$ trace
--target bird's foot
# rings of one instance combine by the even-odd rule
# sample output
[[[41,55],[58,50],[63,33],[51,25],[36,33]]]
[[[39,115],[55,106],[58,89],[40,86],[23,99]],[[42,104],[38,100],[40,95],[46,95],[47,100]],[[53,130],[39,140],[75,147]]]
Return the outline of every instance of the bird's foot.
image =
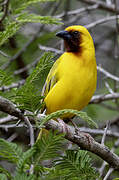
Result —
[[[64,122],[62,119],[59,118],[57,119],[59,123],[62,127],[62,132],[65,133],[69,133],[68,127]]]
[[[83,132],[83,134],[86,138],[89,145],[91,145],[93,140],[94,140],[92,136],[90,134]]]
[[[92,136],[90,136],[90,134],[83,132],[80,131],[80,127],[79,129],[78,127],[70,118],[70,121],[74,127],[75,129],[75,134],[78,135],[81,133],[85,136],[89,145],[91,145],[91,144],[93,140]]]
[[[75,133],[77,136],[80,132],[80,129],[78,127],[72,120],[71,118],[70,121],[74,127],[75,129]]]

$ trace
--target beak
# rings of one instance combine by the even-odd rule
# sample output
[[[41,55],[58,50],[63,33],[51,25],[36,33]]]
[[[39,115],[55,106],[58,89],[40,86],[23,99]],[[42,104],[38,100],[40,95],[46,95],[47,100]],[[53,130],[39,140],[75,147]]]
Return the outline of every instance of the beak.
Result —
[[[62,38],[66,40],[69,40],[71,37],[70,33],[67,31],[61,31],[57,33],[56,32],[56,36]]]

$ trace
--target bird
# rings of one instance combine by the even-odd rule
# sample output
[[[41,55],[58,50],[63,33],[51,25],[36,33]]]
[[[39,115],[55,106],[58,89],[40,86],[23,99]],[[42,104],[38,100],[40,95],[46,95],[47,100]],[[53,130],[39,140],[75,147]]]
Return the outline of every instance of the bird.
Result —
[[[52,67],[46,79],[46,81],[43,87],[42,94],[44,96],[44,100],[45,104],[46,114],[49,114],[58,111],[58,110],[67,109],[81,110],[88,104],[96,89],[97,79],[97,67],[96,63],[94,43],[92,38],[89,32],[84,26],[78,25],[72,25],[59,32],[56,33],[56,36],[62,39],[63,39],[64,43],[65,51],[55,62]],[[62,115],[62,119],[68,119],[72,117],[73,115],[69,113]]]

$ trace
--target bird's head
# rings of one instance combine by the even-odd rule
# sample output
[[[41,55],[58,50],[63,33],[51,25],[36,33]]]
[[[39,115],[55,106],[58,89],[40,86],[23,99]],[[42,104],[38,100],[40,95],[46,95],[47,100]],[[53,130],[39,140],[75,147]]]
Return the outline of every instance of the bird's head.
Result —
[[[64,43],[65,45],[66,51],[71,52],[80,52],[83,47],[83,49],[86,48],[84,49],[88,48],[86,49],[94,48],[93,41],[91,36],[87,29],[85,27],[78,25],[74,25],[76,26],[70,26],[68,27],[64,30],[57,33],[56,36],[60,37],[60,38],[64,39]]]

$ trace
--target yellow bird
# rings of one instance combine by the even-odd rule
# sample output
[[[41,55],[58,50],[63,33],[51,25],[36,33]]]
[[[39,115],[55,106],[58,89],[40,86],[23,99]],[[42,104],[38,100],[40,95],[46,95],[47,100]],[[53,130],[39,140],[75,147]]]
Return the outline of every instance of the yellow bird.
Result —
[[[67,109],[71,109],[80,110],[84,108],[89,102],[96,89],[97,75],[97,71],[95,55],[95,50],[93,40],[90,34],[86,28],[85,27],[78,25],[74,25],[76,26],[70,26],[68,27],[63,31],[58,32],[56,35],[64,40],[64,44],[66,51],[59,58],[54,64],[49,73],[43,88],[43,94],[45,97],[44,101],[46,106],[46,114],[49,114],[58,110]],[[72,115],[71,114],[67,114],[62,117],[64,118],[68,118]]]

